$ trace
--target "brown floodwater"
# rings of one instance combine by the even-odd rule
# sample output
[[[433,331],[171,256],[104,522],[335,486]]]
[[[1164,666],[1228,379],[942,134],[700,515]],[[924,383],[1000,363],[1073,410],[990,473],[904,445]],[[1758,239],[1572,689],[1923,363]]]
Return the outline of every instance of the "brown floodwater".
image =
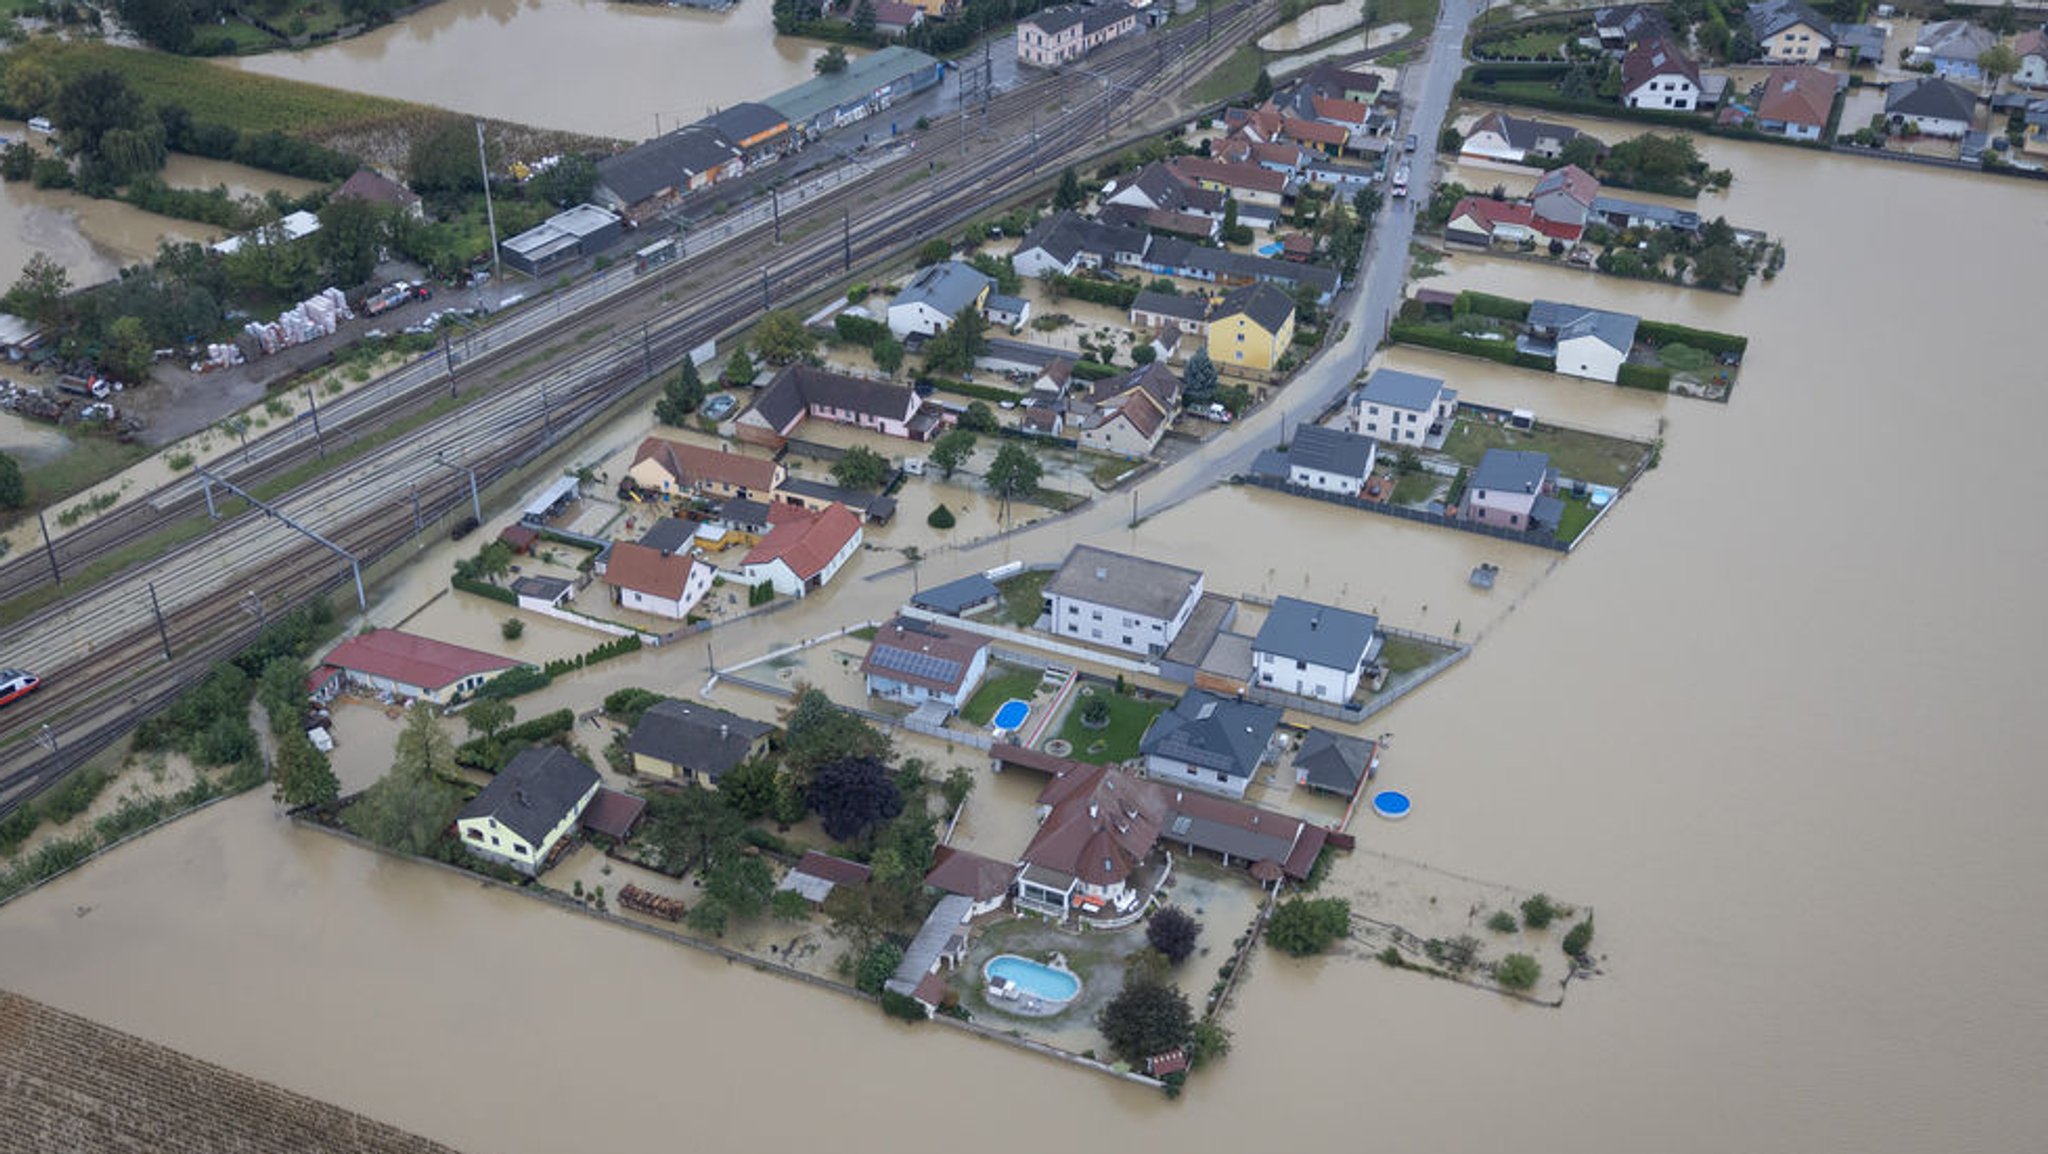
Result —
[[[2039,992],[2048,868],[2035,669],[2047,622],[2035,589],[2048,549],[2023,510],[2048,484],[2036,443],[2048,413],[2031,344],[2032,272],[2048,255],[2048,204],[2031,184],[1713,141],[1708,155],[1738,172],[1728,214],[1788,239],[1787,274],[1734,299],[1458,259],[1445,281],[1605,303],[1750,334],[1754,346],[1732,405],[1635,396],[1584,383],[1434,361],[1462,387],[1553,391],[1573,420],[1638,433],[1666,421],[1664,460],[1566,560],[1261,494],[1213,493],[1129,530],[1118,499],[997,546],[933,558],[927,581],[1002,558],[1054,559],[1076,538],[1202,565],[1228,590],[1276,587],[1380,607],[1393,621],[1486,634],[1469,661],[1373,722],[1398,734],[1383,772],[1417,799],[1413,818],[1355,827],[1374,850],[1595,905],[1608,977],[1575,986],[1563,1011],[1543,1010],[1345,958],[1303,964],[1261,954],[1231,1013],[1236,1052],[1177,1103],[936,1027],[903,1029],[865,1007],[288,828],[261,794],[210,809],[0,911],[0,984],[464,1148],[494,1154],[694,1140],[779,1149],[836,1145],[1040,1151],[1053,1136],[1075,1144],[1193,1150],[1378,1145],[1434,1150],[2031,1150],[2047,1130],[2048,1005]],[[723,661],[884,608],[908,589],[865,555],[812,605],[719,631]],[[615,662],[554,694],[587,707],[615,676],[696,682],[704,654],[690,645]],[[1487,598],[1462,583],[1482,555],[1518,579]],[[1937,219],[1941,240],[1897,255],[1874,241]],[[1372,857],[1339,865],[1345,887],[1370,884]]]
[[[608,137],[639,140],[677,126],[737,101],[756,100],[810,79],[822,44],[775,35],[767,0],[747,0],[725,13],[583,0],[443,0],[362,37],[306,51],[237,58],[230,67],[429,104],[520,123]]]

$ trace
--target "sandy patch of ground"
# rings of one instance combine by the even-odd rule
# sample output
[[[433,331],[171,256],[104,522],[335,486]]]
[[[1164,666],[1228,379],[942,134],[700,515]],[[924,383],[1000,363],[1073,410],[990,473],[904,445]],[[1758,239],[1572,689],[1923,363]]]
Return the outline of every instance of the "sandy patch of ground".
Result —
[[[171,796],[190,786],[197,776],[197,770],[185,756],[175,753],[130,753],[119,755],[112,779],[82,813],[61,824],[45,821],[16,849],[15,858],[23,858],[52,840],[94,836],[93,823],[118,810],[125,800]],[[101,763],[106,764],[107,755],[102,755]]]

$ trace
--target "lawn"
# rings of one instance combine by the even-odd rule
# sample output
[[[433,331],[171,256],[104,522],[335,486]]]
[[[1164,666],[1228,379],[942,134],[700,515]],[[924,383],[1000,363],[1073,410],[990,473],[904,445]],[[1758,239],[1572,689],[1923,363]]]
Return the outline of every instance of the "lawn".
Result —
[[[1097,461],[1090,470],[1091,479],[1099,489],[1112,489],[1126,475],[1138,467],[1140,463],[1121,458],[1105,457]]]
[[[1705,351],[1683,344],[1668,344],[1656,350],[1659,363],[1675,372],[1697,374],[1715,365],[1715,358]]]
[[[1379,658],[1380,663],[1396,674],[1413,672],[1424,667],[1441,656],[1441,651],[1423,643],[1399,637],[1388,637],[1384,642]]]
[[[1505,56],[1532,57],[1561,57],[1561,50],[1570,38],[1564,31],[1526,31],[1516,36],[1487,41],[1481,46],[1489,53]]]
[[[1542,451],[1550,455],[1550,463],[1564,477],[1610,487],[1618,487],[1632,476],[1649,450],[1646,445],[1626,439],[1540,425],[1530,433],[1515,432],[1502,425],[1459,417],[1442,451],[1468,467],[1475,467],[1489,448]]]
[[[1396,505],[1417,505],[1425,503],[1433,497],[1445,482],[1443,478],[1424,470],[1399,475],[1389,500]]]
[[[1592,507],[1589,499],[1582,497],[1566,497],[1556,536],[1558,541],[1570,545],[1589,526],[1598,511]]]
[[[1435,24],[1439,10],[1439,0],[1379,0],[1374,7],[1374,25],[1383,25],[1393,23],[1407,23],[1413,35],[1426,35]]]
[[[1073,746],[1070,758],[1094,764],[1128,760],[1137,756],[1139,743],[1153,719],[1167,708],[1169,703],[1162,700],[1141,701],[1137,698],[1115,694],[1104,687],[1096,686],[1094,696],[1076,696],[1057,736]],[[1103,730],[1090,730],[1081,723],[1082,708],[1088,702],[1099,698],[1108,701],[1111,712],[1109,725]]]
[[[1033,627],[1043,612],[1042,591],[1053,575],[1053,570],[1022,572],[1001,582],[1002,600],[1001,620],[1021,628]]]
[[[1195,105],[1205,105],[1229,99],[1250,92],[1264,64],[1264,53],[1251,43],[1240,47],[1220,65],[1195,84],[1189,91],[1189,98]]]
[[[1005,667],[1001,673],[992,673],[960,711],[961,716],[974,725],[985,725],[989,723],[997,709],[1005,702],[1013,698],[1029,701],[1040,685],[1043,675],[1040,670]]]
[[[205,60],[93,42],[36,40],[14,51],[45,63],[60,81],[101,68],[120,73],[145,100],[155,104],[177,103],[185,108],[195,121],[225,125],[244,131],[278,131],[297,136],[414,118],[449,115],[429,106],[239,71]]]

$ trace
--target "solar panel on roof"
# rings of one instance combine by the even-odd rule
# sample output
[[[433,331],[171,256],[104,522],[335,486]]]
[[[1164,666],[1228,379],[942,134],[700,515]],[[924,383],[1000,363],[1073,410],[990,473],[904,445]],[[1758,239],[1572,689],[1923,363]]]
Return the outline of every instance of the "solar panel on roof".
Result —
[[[873,664],[887,670],[950,684],[958,680],[962,671],[961,664],[956,661],[921,652],[887,646],[877,648],[872,657]]]

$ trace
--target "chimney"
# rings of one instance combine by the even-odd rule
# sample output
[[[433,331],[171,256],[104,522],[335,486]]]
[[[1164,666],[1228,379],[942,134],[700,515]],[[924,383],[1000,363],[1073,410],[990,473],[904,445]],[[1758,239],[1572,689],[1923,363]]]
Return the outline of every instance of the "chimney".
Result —
[[[721,741],[729,738],[729,723],[722,722],[719,728]]]

